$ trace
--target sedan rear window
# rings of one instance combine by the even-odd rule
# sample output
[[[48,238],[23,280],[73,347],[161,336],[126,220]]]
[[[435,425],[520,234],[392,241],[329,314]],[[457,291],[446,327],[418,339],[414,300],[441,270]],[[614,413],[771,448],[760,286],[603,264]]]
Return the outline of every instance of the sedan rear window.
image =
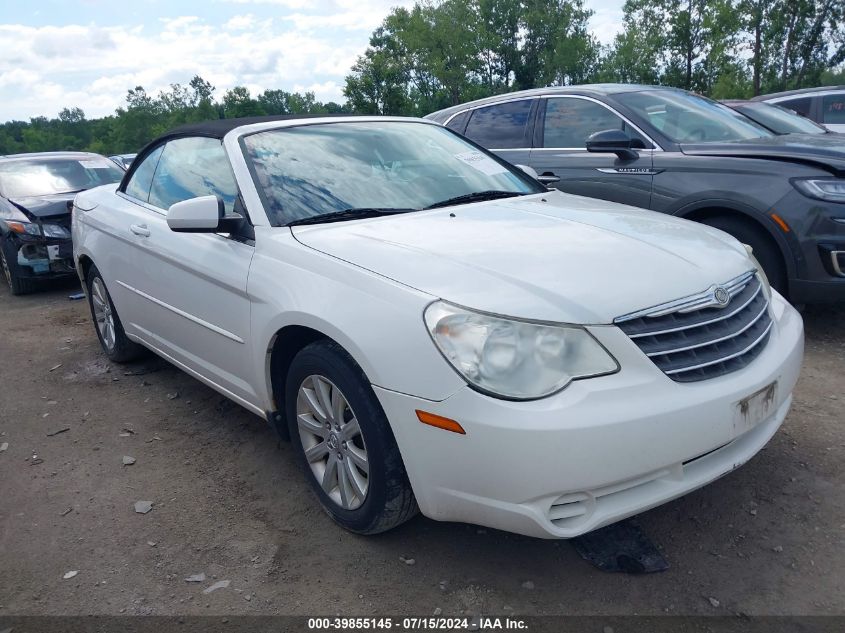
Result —
[[[60,158],[21,160],[16,160],[0,163],[0,191],[6,198],[18,198],[75,192],[120,181],[124,172],[107,158],[99,156],[83,156],[78,158]]]
[[[544,190],[534,181],[488,153],[478,149],[448,129],[435,125],[410,122],[372,121],[317,124],[274,129],[244,137],[243,144],[259,191],[262,195],[270,221],[276,226],[328,213],[350,209],[421,209],[447,199],[482,192],[538,193]]]

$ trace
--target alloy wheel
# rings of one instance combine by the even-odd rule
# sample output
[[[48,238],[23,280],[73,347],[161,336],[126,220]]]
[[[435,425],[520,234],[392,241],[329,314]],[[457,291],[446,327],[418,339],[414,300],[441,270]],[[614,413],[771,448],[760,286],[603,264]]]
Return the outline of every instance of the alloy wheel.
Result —
[[[92,302],[95,321],[99,332],[104,344],[108,350],[112,350],[115,344],[116,338],[114,318],[107,292],[101,278],[98,277],[93,280],[91,288],[92,294]]]
[[[369,485],[369,465],[366,445],[357,419],[342,391],[324,376],[310,375],[301,383],[297,396],[297,425],[306,460],[314,477],[325,493],[344,510],[354,510],[362,505],[366,498]]]

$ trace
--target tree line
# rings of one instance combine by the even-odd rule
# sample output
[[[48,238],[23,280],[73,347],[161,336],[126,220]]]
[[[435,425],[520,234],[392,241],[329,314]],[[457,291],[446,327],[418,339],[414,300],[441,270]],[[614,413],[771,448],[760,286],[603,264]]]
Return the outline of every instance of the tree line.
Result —
[[[582,0],[444,0],[437,2],[418,2],[412,9],[394,8],[372,35],[366,52],[357,59],[343,90],[351,110],[379,114],[421,114],[492,94],[544,86],[600,82],[658,84],[683,88],[717,98],[746,98],[759,94],[809,86],[845,83],[845,0],[626,0],[623,7],[623,28],[609,45],[602,45],[587,27],[593,14]]]
[[[158,135],[178,125],[207,119],[262,115],[349,112],[371,114],[418,115],[485,96],[535,87],[598,82],[658,84],[679,87],[717,98],[743,98],[774,91],[845,82],[845,0],[626,0],[623,7],[623,28],[609,45],[602,45],[588,27],[593,13],[582,0],[422,0],[409,9],[394,8],[370,37],[368,49],[356,61],[344,83],[345,104],[317,102],[314,94],[267,90],[254,97],[245,86],[233,87],[216,100],[214,87],[200,76],[151,96],[141,85],[127,91],[125,104],[110,116],[89,120],[79,107],[64,108],[54,120],[43,117],[0,124],[0,154],[63,149],[82,149],[105,154],[134,152]]]
[[[194,76],[187,85],[174,84],[157,95],[149,95],[141,85],[127,91],[125,106],[118,107],[114,115],[88,120],[81,108],[62,108],[57,118],[36,117],[27,122],[11,121],[0,125],[0,154],[63,150],[85,150],[107,155],[136,152],[150,140],[179,125],[213,119],[268,115],[299,114],[332,114],[348,112],[347,107],[333,102],[323,103],[317,100],[313,92],[298,93],[269,88],[254,98],[246,87],[237,86],[225,92],[219,101],[214,98],[215,87],[200,76]]]

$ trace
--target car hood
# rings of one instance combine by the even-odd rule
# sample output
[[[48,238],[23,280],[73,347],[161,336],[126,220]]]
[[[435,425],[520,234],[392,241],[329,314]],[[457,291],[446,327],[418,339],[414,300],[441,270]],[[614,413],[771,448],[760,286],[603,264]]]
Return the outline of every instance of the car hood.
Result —
[[[69,193],[65,194],[57,194],[42,196],[18,197],[11,198],[8,200],[30,217],[34,219],[69,215],[68,203],[74,199],[75,193]]]
[[[837,134],[790,134],[772,137],[766,137],[744,141],[716,143],[682,144],[680,149],[684,154],[702,156],[717,156],[764,159],[806,163],[817,166],[841,176],[845,176],[845,137]]]
[[[617,316],[697,293],[753,268],[742,245],[721,231],[669,216],[604,201],[555,192],[549,193],[364,220],[292,227],[295,238],[305,245],[453,303],[482,311],[528,319],[585,324],[610,323]]]

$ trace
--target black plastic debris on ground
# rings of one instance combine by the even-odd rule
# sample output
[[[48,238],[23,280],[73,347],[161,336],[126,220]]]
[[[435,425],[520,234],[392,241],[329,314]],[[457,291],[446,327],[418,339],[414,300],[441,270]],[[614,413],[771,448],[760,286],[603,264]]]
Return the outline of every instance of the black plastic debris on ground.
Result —
[[[640,574],[664,571],[669,568],[669,564],[636,522],[625,520],[570,540],[581,557],[603,571]]]

